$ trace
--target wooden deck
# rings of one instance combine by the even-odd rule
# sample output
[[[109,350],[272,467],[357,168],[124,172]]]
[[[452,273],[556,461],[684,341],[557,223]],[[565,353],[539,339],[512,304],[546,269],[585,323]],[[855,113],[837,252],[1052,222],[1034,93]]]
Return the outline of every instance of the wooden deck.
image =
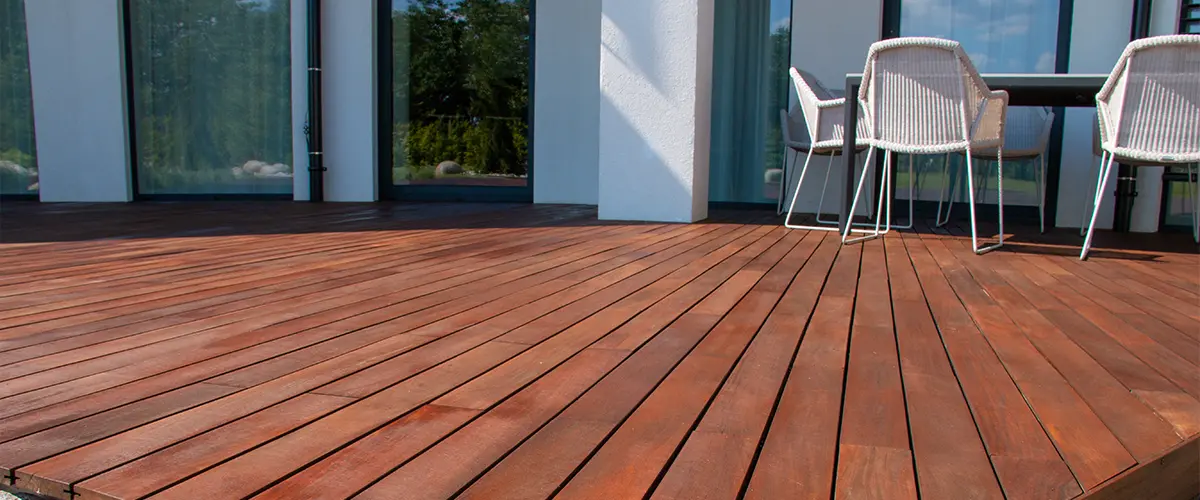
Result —
[[[6,204],[0,212],[0,471],[13,487],[61,498],[517,498],[990,499],[1195,497],[1200,491],[1200,260],[1187,235],[1101,235],[1093,260],[1077,261],[1079,237],[1066,230],[1033,239],[1025,228],[1005,251],[975,257],[960,229],[898,233],[865,244],[841,247],[834,234],[783,230],[773,214],[727,211],[694,225],[603,223],[588,208],[538,205],[210,203],[107,205]]]

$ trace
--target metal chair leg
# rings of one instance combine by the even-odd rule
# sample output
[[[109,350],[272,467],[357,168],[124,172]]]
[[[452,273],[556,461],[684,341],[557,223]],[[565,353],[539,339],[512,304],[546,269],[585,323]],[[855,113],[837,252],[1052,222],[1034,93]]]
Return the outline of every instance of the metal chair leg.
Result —
[[[1035,168],[1040,167],[1037,179],[1035,182],[1036,192],[1038,199],[1040,233],[1045,234],[1045,211],[1044,207],[1045,203],[1044,187],[1045,183],[1045,159],[1044,155],[1039,155]]]
[[[1094,227],[1103,199],[1103,193],[1106,186],[1115,155],[1105,152],[1102,156],[1103,168],[1100,169],[1098,181],[1098,187],[1094,197],[1094,202],[1091,219],[1088,225],[1084,242],[1080,256],[1080,260],[1086,260],[1091,246],[1094,233]]]
[[[793,214],[795,205],[813,155],[811,148],[803,166],[790,204],[785,219],[785,227],[792,229],[800,229],[816,231],[833,231],[835,232],[839,229],[835,226],[831,227],[821,226],[810,226],[794,224],[790,224],[790,218]]]
[[[866,159],[863,170],[858,183],[850,211],[847,217],[851,220],[848,220],[842,235],[842,241],[843,245],[848,243],[847,239],[853,230],[852,221],[860,199],[863,187],[867,179],[867,176],[870,170],[869,167],[875,148],[870,146],[867,152]]]
[[[786,190],[790,180],[790,175],[794,168],[796,162],[799,156],[797,151],[789,165],[785,159],[785,167],[779,189],[779,194],[777,197],[777,215],[781,215],[783,212],[783,201],[786,195]]]

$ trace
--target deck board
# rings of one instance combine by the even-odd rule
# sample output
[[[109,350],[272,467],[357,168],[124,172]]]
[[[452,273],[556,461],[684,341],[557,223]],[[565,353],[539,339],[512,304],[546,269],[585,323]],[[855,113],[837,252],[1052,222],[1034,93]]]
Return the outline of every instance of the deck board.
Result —
[[[1041,235],[1017,226],[1011,247],[981,257],[971,253],[964,226],[926,227],[843,248],[835,234],[784,230],[770,212],[718,211],[705,224],[681,225],[597,221],[593,207],[516,204],[306,204],[232,202],[122,205],[7,203],[0,252],[0,471],[6,484],[58,498],[607,498],[1070,498],[1151,483],[1164,473],[1164,491],[1192,487],[1179,450],[1200,434],[1200,260],[1187,235],[1098,235],[1096,256],[1086,263],[1074,258],[1079,238],[1068,229]]]

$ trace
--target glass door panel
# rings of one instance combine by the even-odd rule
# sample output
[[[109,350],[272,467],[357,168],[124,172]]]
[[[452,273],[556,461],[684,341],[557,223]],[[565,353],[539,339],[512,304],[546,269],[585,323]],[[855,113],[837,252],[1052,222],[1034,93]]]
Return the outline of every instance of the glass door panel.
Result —
[[[401,198],[487,198],[488,192],[528,193],[530,167],[529,106],[530,95],[531,17],[530,0],[391,0],[390,24],[384,28],[390,30],[390,83],[390,164],[383,178]]]

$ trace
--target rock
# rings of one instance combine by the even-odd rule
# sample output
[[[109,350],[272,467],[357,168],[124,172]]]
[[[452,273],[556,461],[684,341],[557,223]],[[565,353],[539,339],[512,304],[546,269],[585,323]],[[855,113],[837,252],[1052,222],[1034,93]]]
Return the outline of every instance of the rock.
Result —
[[[257,174],[263,167],[267,167],[269,165],[264,162],[256,160],[250,160],[245,163],[241,168],[243,172],[251,174]]]
[[[288,178],[292,177],[292,170],[291,166],[281,163],[271,164],[256,160],[252,160],[246,162],[242,167],[234,167],[232,170],[233,175],[238,178],[249,176],[260,178]]]
[[[36,172],[14,162],[4,160],[0,160],[0,172],[3,172],[17,175],[28,176],[32,174],[36,176]]]
[[[462,166],[452,161],[443,161],[436,166],[435,173],[435,178],[440,178],[452,175],[460,175],[465,172]]]

